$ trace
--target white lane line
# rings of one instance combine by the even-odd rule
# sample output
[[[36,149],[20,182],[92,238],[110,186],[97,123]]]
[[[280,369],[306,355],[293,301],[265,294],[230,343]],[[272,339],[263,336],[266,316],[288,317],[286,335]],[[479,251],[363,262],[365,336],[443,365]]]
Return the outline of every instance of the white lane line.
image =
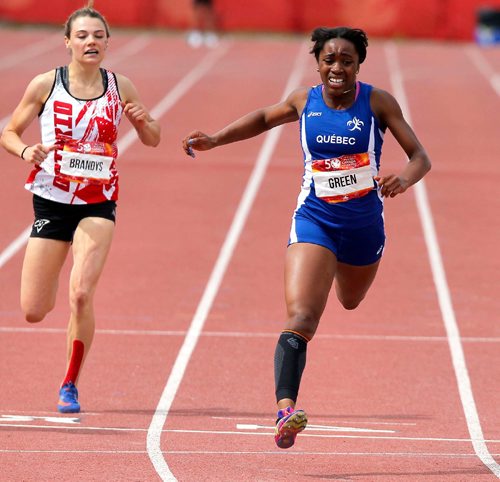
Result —
[[[224,43],[219,48],[211,51],[184,77],[180,80],[158,104],[150,111],[152,116],[158,120],[187,92],[189,88],[205,74],[228,50],[230,44]],[[11,243],[7,248],[0,253],[0,269],[8,261],[27,243],[31,229],[29,225],[16,239],[15,244]],[[138,139],[136,130],[132,127],[118,142],[118,149],[121,155]],[[135,51],[147,39],[139,39]]]
[[[213,50],[208,54],[165,96],[150,112],[152,117],[158,119],[162,117],[165,113],[175,105],[180,98],[190,90],[195,83],[199,81],[206,72],[210,70],[221,57],[224,56],[229,48],[230,43],[224,43],[218,48]],[[137,133],[133,128],[122,138],[119,146],[119,150],[127,149],[137,138]]]
[[[355,427],[333,426],[321,425],[315,425],[307,424],[307,434],[315,431],[332,432],[358,432],[381,433],[396,433],[396,430],[380,429],[363,428]],[[274,431],[275,427],[274,426],[270,426],[255,424],[244,424],[236,424],[236,428],[239,430],[257,430],[262,429]]]
[[[479,459],[500,479],[500,466],[494,459],[489,452],[485,442],[467,368],[459,331],[448,286],[438,240],[424,180],[420,180],[414,187],[418,210],[421,221],[434,282],[448,340],[453,365],[463,409],[474,449]],[[400,104],[407,121],[411,124],[411,120],[409,106],[403,83],[402,72],[399,62],[396,45],[392,42],[384,44],[388,62],[391,81],[394,93]]]
[[[163,456],[161,449],[161,432],[184,374],[218,290],[256,196],[271,157],[282,131],[283,125],[273,129],[267,133],[255,165],[236,212],[212,272],[173,367],[160,399],[151,423],[147,438],[147,447],[150,458],[159,476],[166,481],[176,481],[175,476],[171,472]],[[307,57],[302,53],[304,45],[301,45],[298,56],[282,96],[283,100],[299,83]]]
[[[3,423],[0,419],[0,428],[10,427],[15,428],[28,428],[45,429],[61,431],[63,430],[72,431],[95,431],[118,432],[145,432],[148,430],[145,428],[115,427],[106,427],[84,426],[74,426],[52,425],[30,424],[16,423]]]
[[[465,52],[472,62],[490,84],[491,86],[498,96],[500,96],[500,74],[496,72],[490,65],[484,57],[479,48],[470,46],[465,47]]]
[[[431,453],[405,452],[319,452],[295,450],[286,452],[286,456],[311,456],[315,455],[320,456],[347,456],[384,457],[435,458],[443,457],[444,458],[468,459],[477,457],[476,454],[456,453],[441,453],[437,452]],[[104,455],[143,455],[147,453],[145,450],[52,450],[43,450],[39,449],[31,450],[21,449],[17,450],[13,449],[0,449],[0,453],[11,454],[81,454]],[[277,456],[281,458],[284,456],[283,452],[278,450],[270,451],[225,451],[221,450],[213,451],[176,451],[175,450],[162,452],[167,455],[184,455],[188,456],[199,455],[249,455],[253,457],[257,455],[266,455]],[[494,455],[499,457],[500,453]]]
[[[361,341],[387,341],[428,342],[447,343],[449,338],[442,336],[424,336],[382,335],[330,334],[318,334],[314,336],[316,340],[326,340],[331,339]],[[183,330],[144,330],[122,329],[96,329],[96,334],[106,335],[127,336],[170,336],[177,337],[186,335],[187,331]],[[276,338],[276,333],[252,332],[229,332],[205,331],[199,335],[205,337],[236,338]],[[63,328],[25,327],[0,327],[0,333],[58,334],[65,333],[67,330]],[[462,337],[461,341],[465,343],[500,343],[500,337]],[[102,321],[106,319],[106,316],[101,316]],[[3,316],[0,311],[0,318]]]
[[[10,118],[10,114],[5,117],[1,119],[0,120],[0,132],[3,131],[4,128],[7,124]]]
[[[50,423],[63,424],[76,424],[80,423],[80,418],[70,417],[46,416],[42,416],[15,414],[4,414],[0,416],[0,426],[4,426],[3,422],[11,423],[18,422],[33,422],[38,420]]]
[[[314,430],[309,431],[309,426],[307,431],[300,433],[301,438],[306,437],[312,438],[351,439],[374,440],[399,440],[421,442],[465,443],[469,444],[475,440],[466,438],[426,437],[417,437],[382,435],[353,435],[346,433],[332,433],[328,434],[320,433],[313,433]],[[0,429],[7,428],[23,428],[65,431],[84,431],[124,432],[143,433],[149,430],[145,428],[117,427],[78,426],[46,425],[11,423],[0,423]],[[251,436],[262,436],[268,438],[274,434],[274,427],[270,426],[266,430],[258,431],[243,430],[239,431],[233,430],[206,430],[184,429],[162,429],[161,433],[170,433],[192,435],[204,435],[211,437],[218,435]],[[499,444],[500,440],[496,439],[487,440],[488,443]]]
[[[360,435],[338,434],[327,434],[311,433],[308,426],[307,431],[301,432],[300,437],[319,438],[332,438],[374,440],[399,440],[423,442],[442,442],[465,443],[473,443],[475,439],[463,438],[429,437],[390,436],[388,435]],[[216,435],[250,435],[271,437],[274,433],[274,427],[270,426],[267,432],[261,431],[256,432],[248,431],[216,430],[211,430],[165,429],[163,433],[203,434],[211,436]],[[486,440],[490,443],[500,443],[498,439]],[[67,430],[72,430],[74,427],[63,427]]]
[[[151,39],[151,35],[147,34],[142,34],[128,42],[116,50],[114,50],[112,54],[110,54],[103,66],[108,69],[112,66],[114,66],[120,62],[139,53],[142,50],[150,43]]]
[[[13,241],[0,253],[0,268],[2,268],[7,262],[10,259],[23,247],[27,240],[31,231],[31,224]]]
[[[374,419],[370,421],[365,420],[367,419],[357,420],[345,420],[343,419],[334,421],[338,424],[343,423],[343,424],[358,425],[389,425],[393,426],[395,425],[399,427],[403,426],[410,426],[414,427],[418,424],[415,422],[392,422],[382,421]],[[242,417],[234,417],[216,416],[212,415],[211,418],[214,420],[227,420],[235,422],[239,420],[248,422],[250,420],[260,420],[263,418],[257,416],[253,417],[248,416]],[[324,421],[326,422],[320,425],[314,425],[308,424],[306,428],[313,427],[329,427],[328,422]],[[315,420],[322,420],[315,416]]]
[[[462,458],[475,458],[477,454],[449,453],[429,453],[407,452],[319,452],[294,450],[293,452],[290,451],[285,454],[298,456],[311,455],[336,456],[369,456],[382,457],[386,456],[411,457],[439,457]],[[276,455],[282,458],[284,455],[282,450],[277,449],[273,451],[257,451],[253,452],[249,451],[165,451],[164,454],[207,455],[254,455]],[[500,454],[493,454],[496,456],[500,455]]]
[[[0,453],[9,454],[82,454],[105,455],[142,455],[147,454],[145,450],[140,451],[140,450],[133,451],[131,450],[51,450],[33,449],[35,450],[21,449],[18,450],[14,449],[0,449]]]

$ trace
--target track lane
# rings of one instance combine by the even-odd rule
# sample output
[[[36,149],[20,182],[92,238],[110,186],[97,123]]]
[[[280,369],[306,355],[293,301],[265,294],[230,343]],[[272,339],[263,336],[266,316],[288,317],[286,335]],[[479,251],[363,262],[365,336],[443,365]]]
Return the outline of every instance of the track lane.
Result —
[[[162,439],[166,458],[180,480],[285,480],[292,472],[300,477],[363,480],[492,480],[492,476],[472,453],[456,392],[443,329],[423,253],[423,239],[411,195],[386,202],[389,243],[380,276],[369,299],[359,311],[347,314],[331,302],[310,355],[301,398],[315,425],[326,425],[328,432],[307,430],[292,453],[275,450],[271,435],[273,398],[271,362],[275,339],[283,321],[282,264],[290,217],[298,190],[300,164],[296,129],[287,125],[236,252],[207,321],[206,336],[202,336],[172,408]],[[70,452],[58,456],[57,451],[0,453],[9,466],[26,459],[44,461],[28,476],[49,480],[51,470],[64,459],[69,466],[77,466],[84,477],[94,472],[125,479],[139,473],[152,480],[156,477],[145,452],[145,433],[166,379],[202,292],[261,142],[257,139],[201,155],[193,162],[182,154],[178,140],[193,127],[207,125],[208,132],[265,101],[276,101],[281,85],[275,76],[285,76],[290,43],[273,41],[251,69],[252,41],[237,42],[238,55],[229,55],[168,115],[161,152],[131,148],[123,157],[121,198],[117,233],[96,309],[102,329],[161,330],[179,333],[152,339],[152,335],[98,333],[82,382],[82,394],[89,409],[80,425],[89,431],[69,436],[63,429],[29,429],[31,444],[12,445],[22,451],[37,450],[36,434],[48,441],[48,450],[71,439]],[[484,379],[485,364],[496,358],[495,342],[471,341],[464,346],[473,383],[484,397],[478,400],[479,413],[486,418],[485,434],[494,453],[498,454],[497,408],[489,403],[495,387]],[[37,372],[53,373],[63,355],[63,334],[1,334],[9,363],[20,367],[25,353],[37,355]],[[149,93],[159,93],[162,71],[146,72],[147,58],[140,58],[141,69],[129,72],[150,106]],[[458,272],[454,249],[459,240],[446,237],[450,214],[436,215],[441,240],[445,235],[446,268]],[[41,416],[53,414],[53,384],[40,380],[35,412]],[[413,109],[419,106],[428,111],[429,93],[411,105],[417,133],[436,150],[433,131],[418,123],[427,117]],[[493,324],[466,318],[464,335],[480,339],[498,335]],[[203,53],[182,50],[182,41],[169,51],[170,40],[151,50],[156,54],[182,53],[182,65],[199,60]],[[447,170],[430,191],[434,209],[444,205]],[[331,432],[331,426],[397,430],[394,440],[391,434]],[[9,379],[9,394],[17,394],[19,385],[30,384],[30,373],[22,369],[15,379],[1,373],[1,380]],[[19,406],[33,407],[29,390],[4,404],[10,414],[18,413]],[[43,327],[65,327],[66,311],[62,302]],[[388,141],[385,152],[386,167],[399,165],[402,156]],[[239,81],[248,84],[245,96],[236,102],[225,101]],[[17,305],[15,285],[2,300],[7,311]],[[362,70],[378,80],[381,76],[379,65],[369,63]],[[264,65],[262,78],[249,83],[244,76]],[[14,426],[5,433],[18,443],[25,432]],[[200,184],[182,184],[194,165]],[[441,111],[432,116],[443,130],[447,114]],[[251,96],[262,81],[268,88],[257,100]],[[124,432],[94,432],[91,427],[124,428]],[[265,429],[236,429],[237,424],[257,424]],[[487,291],[479,302],[486,300],[485,312],[493,303]],[[467,299],[461,295],[457,308],[467,310]],[[325,399],[325,386],[333,392],[332,400]],[[404,55],[413,69],[412,50]],[[171,86],[178,68],[169,70]],[[372,46],[369,59],[379,58]],[[367,391],[370,396],[361,399],[355,395]],[[14,261],[5,267],[15,274]],[[415,295],[407,306],[409,288]],[[249,336],[230,336],[237,330]],[[422,253],[409,260],[407,253]],[[362,340],[370,334],[382,338]],[[423,337],[420,342],[403,337]],[[415,435],[423,440],[405,440]],[[291,470],[283,473],[283,462]],[[62,286],[60,300],[66,296]]]
[[[110,433],[103,429],[104,436],[92,436],[92,430],[71,434],[72,446],[65,458],[69,467],[81,467],[82,477],[93,479],[102,473],[121,474],[121,470],[113,470],[114,460],[110,447],[145,446],[145,430],[159,395],[155,390],[155,378],[159,365],[169,367],[169,359],[176,351],[176,342],[158,347],[148,335],[134,337],[132,348],[122,342],[130,341],[129,335],[117,340],[96,337],[93,351],[88,360],[79,388],[84,409],[79,422],[83,426],[94,425],[106,427],[139,427],[140,431]],[[36,374],[43,389],[32,383],[34,371],[23,370],[19,377],[8,376],[9,370],[4,378],[10,381],[2,392],[2,408],[11,413],[17,407],[31,408],[30,413],[37,416],[55,409],[54,389],[63,374],[52,368],[60,366],[65,357],[64,334],[56,333],[42,338],[43,344],[36,351],[38,337],[27,337],[7,331],[2,341],[24,356],[31,352],[35,360],[43,359],[45,377]],[[161,316],[155,319],[156,310],[150,306],[148,297],[144,296],[144,304],[137,303],[137,295],[149,291],[154,276],[164,277],[164,270],[144,271],[141,260],[138,269],[144,273],[144,278],[137,277],[137,267],[124,284],[133,287],[132,296],[126,297],[126,302],[119,305],[120,297],[113,298],[113,288],[104,289],[95,301],[99,326],[106,325],[106,321],[133,328],[137,322],[144,328],[151,328],[151,320],[157,321],[157,327],[163,326],[165,319],[164,300],[158,290],[153,296]],[[143,168],[134,173],[142,185],[137,194],[142,203],[139,216],[148,211],[153,216],[160,214],[151,207],[152,203],[163,198],[165,182],[161,184],[159,191],[150,198],[144,195],[166,166],[157,165],[160,170]],[[127,240],[123,257],[110,260],[100,286],[121,288],[115,277],[105,280],[115,265],[125,265],[131,254],[141,259],[140,255],[143,232],[133,218],[130,227],[131,237],[125,232],[128,241],[135,239],[134,245],[139,251],[127,250]],[[151,49],[149,59],[142,57],[143,61],[150,64],[169,46],[170,60],[174,60],[180,51],[190,55],[189,61],[200,61],[208,52],[190,52],[181,38],[174,40],[162,36],[156,50]],[[61,446],[57,433],[67,439],[68,432],[59,428],[57,422],[53,422],[53,429],[43,429],[35,436],[30,437],[30,444],[23,444],[23,450],[37,449],[49,433],[50,447]],[[151,107],[157,100],[156,91],[164,93],[169,90],[169,80],[153,85],[154,80],[144,75],[135,82],[143,86],[143,101]],[[67,296],[67,288],[61,285],[58,308],[45,319],[44,327],[65,327],[67,315],[63,301]],[[35,472],[37,480],[49,480],[60,459],[56,455]],[[128,473],[150,473],[153,469],[146,455],[127,467]],[[5,422],[0,422],[0,430],[21,435],[22,431],[15,427],[7,428]],[[102,455],[95,465],[89,463],[92,457],[92,449],[98,449]],[[22,401],[15,398],[20,382],[25,388]],[[8,309],[19,314],[17,301],[9,300]],[[18,284],[9,286],[9,295],[18,296]],[[34,470],[21,471],[27,479],[35,479]],[[185,73],[179,68],[172,77],[181,80]],[[164,246],[163,240],[156,236],[155,249]],[[50,347],[49,341],[55,345],[48,358],[44,348]],[[14,474],[20,467],[11,466],[8,473]],[[16,261],[8,264],[9,269],[16,269]],[[138,313],[127,308],[139,305]],[[116,244],[120,245],[118,228]],[[7,270],[1,270],[1,276],[8,274]],[[60,279],[67,279],[67,270]],[[185,62],[189,70],[193,66]],[[155,258],[148,260],[154,265]],[[163,120],[165,130],[168,124]],[[127,403],[132,399],[138,402]],[[147,254],[155,254],[150,250]]]
[[[389,447],[383,436],[366,444],[375,452],[381,445],[390,453],[407,447],[408,457],[395,468],[393,476],[416,475],[421,465],[419,455],[433,449],[441,469],[435,473],[422,471],[430,480],[467,479],[472,474],[488,481],[493,477],[490,471],[474,458],[456,386],[447,343],[443,342],[412,346],[410,342],[327,343],[322,351],[316,346],[309,354],[308,375],[303,383],[303,403],[313,417],[326,412],[347,413],[355,419],[379,406],[372,417],[374,421],[388,420],[416,421],[416,426],[404,432],[409,436],[444,440],[438,444],[411,443],[400,437]],[[269,218],[282,219],[275,211],[276,203],[264,203],[266,187],[276,195],[277,178],[282,188],[285,175],[271,164],[268,177],[259,196],[207,323],[207,329],[236,329],[250,334],[241,344],[229,341],[202,340],[186,374],[189,383],[199,387],[212,406],[217,406],[222,411],[241,413],[248,405],[261,414],[272,402],[272,369],[269,365],[274,348],[274,341],[266,342],[265,350],[250,336],[254,327],[271,327],[277,332],[282,323],[279,316],[269,316],[283,310],[280,297],[283,245],[278,245],[272,235],[278,229],[269,228]],[[409,194],[386,202],[389,242],[379,279],[369,300],[353,314],[343,312],[330,303],[320,333],[332,332],[365,334],[435,336],[444,337],[445,333],[425,252],[425,246],[413,196]],[[399,148],[389,142],[384,157],[390,161],[383,166],[386,171],[397,168],[404,159]],[[278,149],[278,159],[296,157],[295,148],[283,140]],[[187,480],[195,469],[170,456],[173,463],[177,460],[179,480]],[[344,459],[344,466],[357,477],[360,460],[352,451],[351,456]],[[449,460],[450,438],[462,441],[455,455],[464,457],[459,464]],[[233,472],[226,474],[227,480],[242,470],[243,463],[236,453],[232,459]],[[179,393],[179,405],[196,404],[186,386],[186,394]],[[301,459],[291,461],[287,460],[287,467],[303,475]],[[225,352],[235,353],[232,360],[225,363],[216,355]],[[327,365],[333,373],[325,379],[325,360],[333,359],[333,366]],[[374,479],[391,480],[391,473],[371,474]],[[198,446],[215,442],[194,434]],[[328,472],[329,462],[324,462],[318,470],[324,477]],[[193,424],[211,425],[206,414]],[[325,386],[333,388],[333,399],[325,398]],[[430,131],[419,124],[416,132],[424,131],[422,140]],[[273,446],[271,436],[265,445],[265,451]],[[175,440],[195,443],[187,436]],[[175,418],[166,425],[176,429]],[[245,396],[231,397],[236,390]],[[215,373],[216,383],[206,373]],[[420,253],[409,258],[405,253]],[[264,239],[263,253],[258,249]],[[242,443],[254,445],[248,438]],[[269,425],[269,417],[261,423]],[[226,388],[220,393],[220,384]],[[365,395],[358,400],[357,394]]]

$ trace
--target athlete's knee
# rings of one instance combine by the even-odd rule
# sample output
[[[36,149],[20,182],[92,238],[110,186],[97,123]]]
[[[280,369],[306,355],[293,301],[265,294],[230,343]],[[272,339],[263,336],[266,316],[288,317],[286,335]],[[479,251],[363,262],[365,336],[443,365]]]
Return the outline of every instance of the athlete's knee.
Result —
[[[361,302],[361,300],[359,301],[351,301],[343,302],[342,305],[346,310],[353,310],[357,308]]]
[[[92,297],[90,291],[85,289],[80,288],[76,288],[71,290],[70,297],[70,303],[71,309],[74,314],[79,314],[83,312],[88,309],[92,302]]]
[[[26,321],[30,323],[36,323],[40,322],[44,319],[44,315],[34,312],[26,312],[24,315]]]
[[[23,311],[25,320],[30,323],[37,323],[42,321],[50,310],[50,308],[41,309],[39,308],[27,307],[23,307],[22,310]]]
[[[320,315],[313,310],[302,308],[289,311],[288,319],[286,328],[298,333],[308,340],[312,339],[315,333],[319,323]]]
[[[54,309],[56,302],[56,290],[41,289],[33,288],[30,286],[22,286],[20,296],[20,307],[26,321],[30,323],[37,323],[43,320],[49,312],[50,312]]]
[[[360,297],[344,296],[338,296],[338,298],[342,306],[347,310],[353,310],[357,308],[363,300],[364,296]]]

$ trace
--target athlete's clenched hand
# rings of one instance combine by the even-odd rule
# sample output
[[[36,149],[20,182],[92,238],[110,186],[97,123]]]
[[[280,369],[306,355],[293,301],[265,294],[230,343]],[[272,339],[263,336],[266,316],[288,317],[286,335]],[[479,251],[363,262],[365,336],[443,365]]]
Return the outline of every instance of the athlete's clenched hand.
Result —
[[[392,198],[399,194],[403,193],[407,190],[410,185],[408,181],[401,177],[393,174],[385,176],[378,176],[374,178],[378,185],[380,192],[383,197],[390,197]]]
[[[45,160],[50,152],[55,150],[59,147],[57,145],[47,146],[40,143],[38,143],[27,147],[23,152],[22,158],[28,163],[32,164],[39,165]]]
[[[193,131],[184,138],[182,142],[183,148],[186,154],[192,156],[190,157],[195,157],[194,150],[204,151],[209,150],[215,147],[215,143],[212,137],[200,131]]]

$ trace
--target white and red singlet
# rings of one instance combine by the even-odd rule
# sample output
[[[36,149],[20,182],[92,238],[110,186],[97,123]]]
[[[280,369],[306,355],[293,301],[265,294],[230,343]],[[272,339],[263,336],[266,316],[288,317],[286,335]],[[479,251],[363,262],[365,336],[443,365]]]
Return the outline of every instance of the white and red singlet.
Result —
[[[53,201],[69,204],[84,204],[97,203],[111,200],[116,201],[118,197],[118,174],[116,166],[118,151],[116,142],[118,128],[123,111],[115,74],[102,68],[103,94],[95,99],[77,99],[69,93],[68,67],[60,67],[55,70],[55,80],[50,94],[39,116],[42,144],[48,146],[57,145],[58,149],[50,153],[43,163],[33,169],[24,187],[34,194]]]

